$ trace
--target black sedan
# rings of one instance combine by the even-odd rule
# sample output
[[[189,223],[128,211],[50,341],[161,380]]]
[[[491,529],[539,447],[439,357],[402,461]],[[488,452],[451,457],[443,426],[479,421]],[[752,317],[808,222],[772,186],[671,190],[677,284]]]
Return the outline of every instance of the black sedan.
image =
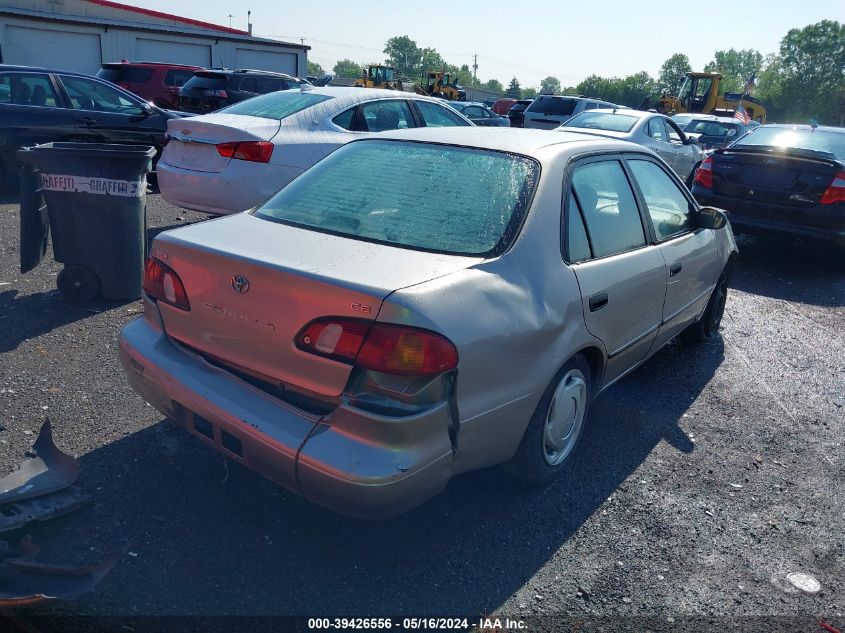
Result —
[[[522,99],[513,104],[507,114],[511,127],[523,127],[524,123],[524,113],[527,107],[530,106],[534,99]]]
[[[509,127],[510,123],[507,117],[498,115],[482,103],[476,103],[472,102],[466,103],[449,102],[449,105],[468,118],[477,126],[504,127]]]
[[[168,120],[182,116],[178,113],[163,110],[108,82],[87,74],[30,67],[0,65],[0,184],[7,182],[16,172],[15,151],[20,148],[53,141],[71,141],[150,145],[160,150],[164,147]]]
[[[700,165],[693,182],[692,193],[701,204],[725,209],[736,233],[760,233],[802,237],[828,242],[845,251],[845,128],[798,125],[766,125],[754,129],[727,148],[717,150]]]

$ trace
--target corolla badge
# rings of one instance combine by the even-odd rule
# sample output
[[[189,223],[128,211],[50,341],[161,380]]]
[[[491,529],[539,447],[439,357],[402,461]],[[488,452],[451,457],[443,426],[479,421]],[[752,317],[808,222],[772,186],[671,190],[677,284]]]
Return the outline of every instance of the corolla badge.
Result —
[[[250,284],[249,280],[245,276],[241,275],[236,275],[232,277],[231,282],[233,288],[236,292],[241,294],[245,293],[249,290]]]

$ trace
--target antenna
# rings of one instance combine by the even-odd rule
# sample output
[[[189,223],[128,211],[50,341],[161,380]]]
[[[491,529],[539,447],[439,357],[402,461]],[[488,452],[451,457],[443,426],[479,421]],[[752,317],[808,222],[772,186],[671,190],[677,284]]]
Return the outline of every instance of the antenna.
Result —
[[[251,22],[251,10],[248,10],[247,15],[248,13],[248,31],[249,35],[252,35],[252,30],[253,26]]]
[[[232,20],[233,16],[230,12],[230,14],[228,14],[229,22],[229,26],[231,29],[232,25]]]

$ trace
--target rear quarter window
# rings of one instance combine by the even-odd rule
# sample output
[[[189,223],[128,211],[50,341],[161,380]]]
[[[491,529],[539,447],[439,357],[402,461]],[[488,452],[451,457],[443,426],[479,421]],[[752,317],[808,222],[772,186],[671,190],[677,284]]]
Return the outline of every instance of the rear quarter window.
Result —
[[[255,212],[256,217],[343,236],[421,250],[462,255],[485,256],[500,252],[514,239],[529,204],[539,173],[539,166],[532,159],[498,152],[432,144],[394,141],[366,141],[351,143],[341,148],[289,184]]]

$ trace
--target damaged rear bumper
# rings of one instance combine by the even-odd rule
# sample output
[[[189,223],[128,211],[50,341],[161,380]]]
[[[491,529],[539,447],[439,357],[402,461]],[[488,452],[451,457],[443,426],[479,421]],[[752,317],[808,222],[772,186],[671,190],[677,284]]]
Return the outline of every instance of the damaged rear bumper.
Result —
[[[451,473],[452,447],[448,433],[450,421],[448,405],[444,402],[421,413],[405,417],[383,416],[343,404],[324,417],[307,413],[264,392],[180,346],[142,317],[124,327],[119,342],[120,357],[131,387],[155,408],[219,451],[307,499],[344,514],[371,519],[397,515],[415,507],[445,488]]]

